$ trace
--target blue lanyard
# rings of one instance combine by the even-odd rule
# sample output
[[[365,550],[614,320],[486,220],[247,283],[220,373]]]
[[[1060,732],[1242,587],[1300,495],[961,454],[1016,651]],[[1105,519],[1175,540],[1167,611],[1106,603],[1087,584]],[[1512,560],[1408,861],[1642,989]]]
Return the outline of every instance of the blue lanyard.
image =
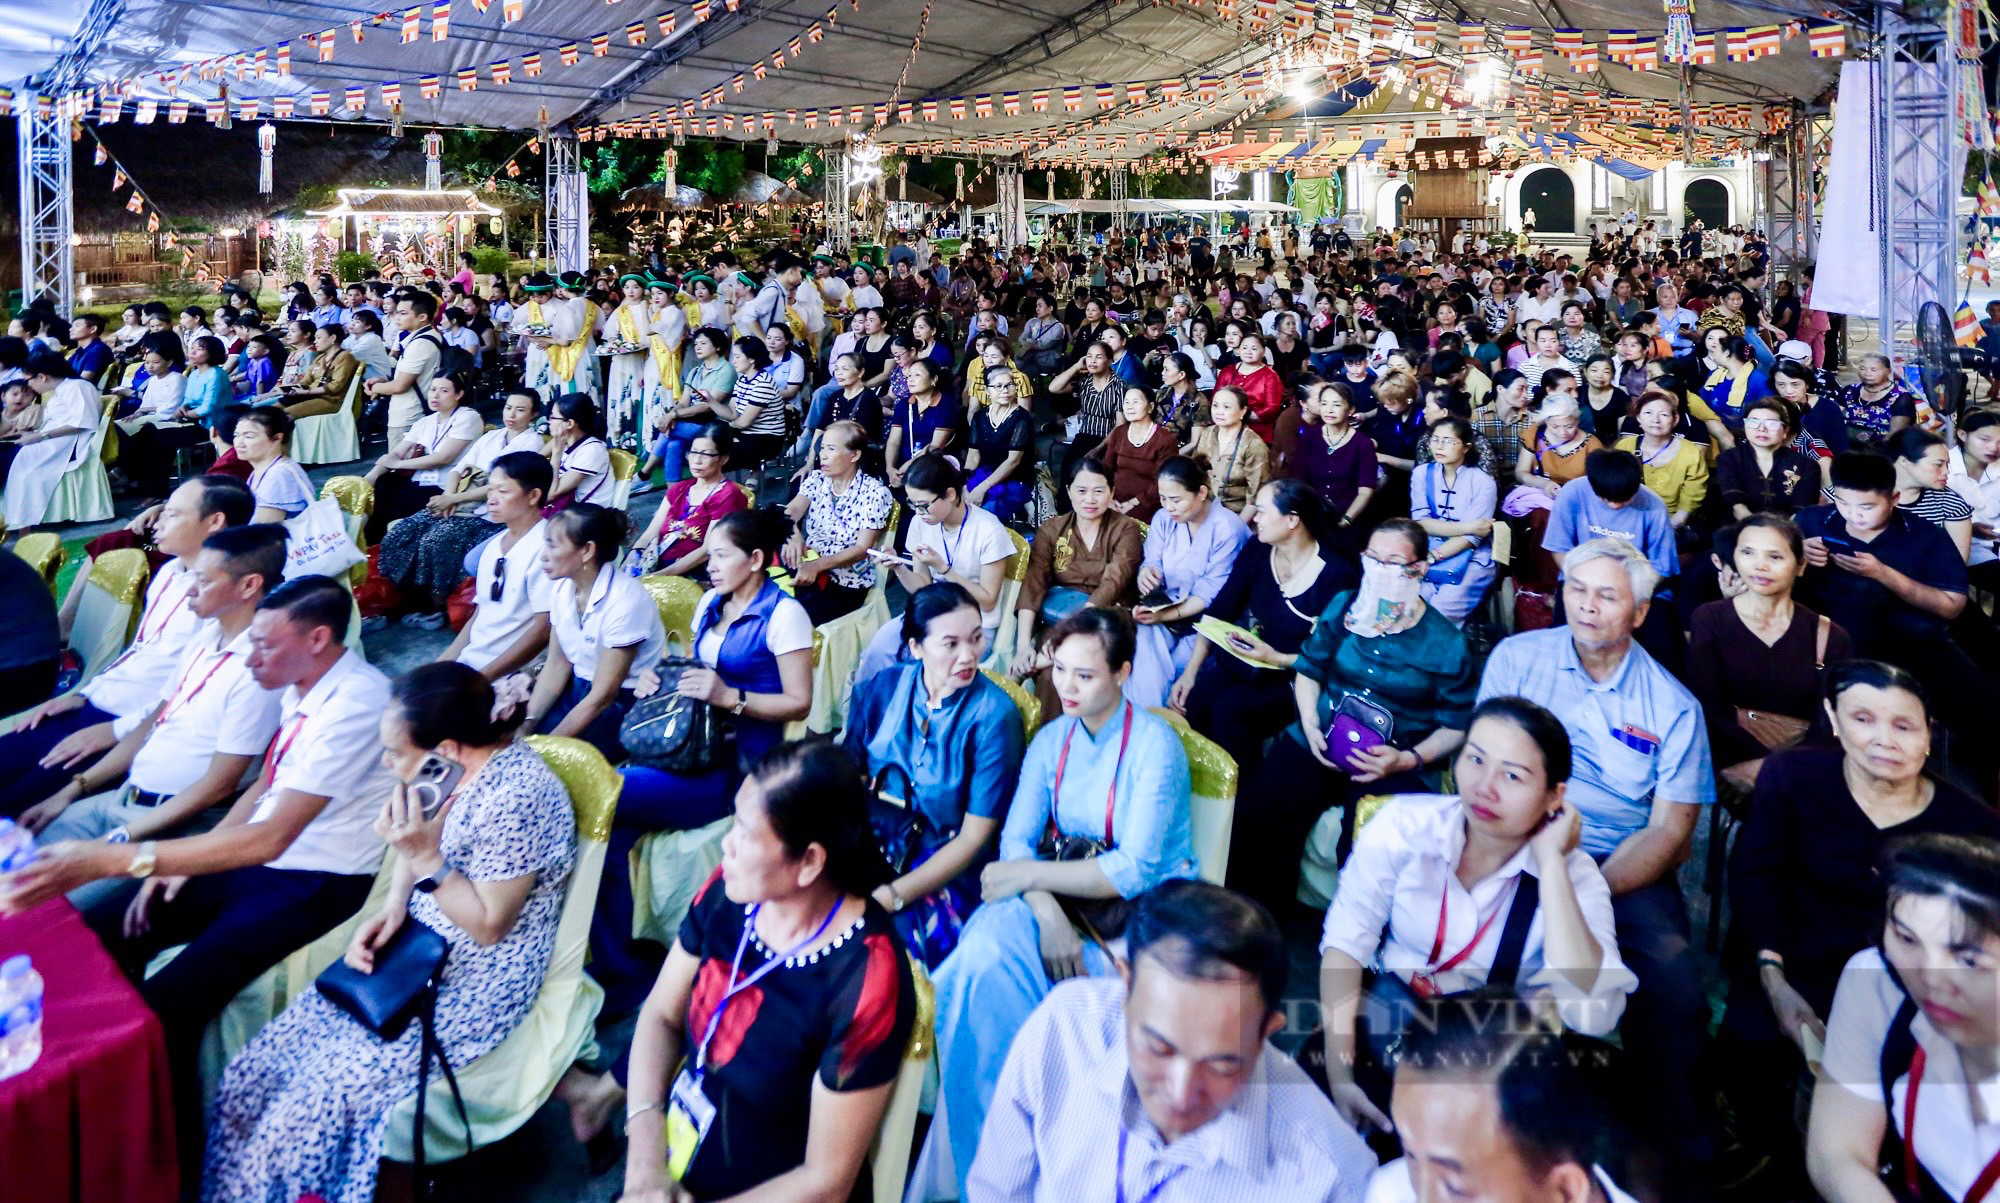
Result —
[[[1120,1130],[1115,1182],[1117,1203],[1126,1203],[1126,1196],[1123,1182],[1125,1169],[1125,1161],[1130,1130],[1121,1124]],[[1178,1164],[1140,1197],[1135,1203],[1153,1203],[1170,1183],[1188,1167]]]
[[[752,907],[745,919],[743,931],[732,964],[728,985],[713,1014],[696,1049],[693,1072],[698,1076],[705,1071],[706,1052],[716,1033],[731,1000],[822,937],[839,912],[843,899],[836,899],[835,904],[817,929],[782,956],[774,957],[738,983],[737,976],[754,928],[755,919],[761,908],[761,903]]]

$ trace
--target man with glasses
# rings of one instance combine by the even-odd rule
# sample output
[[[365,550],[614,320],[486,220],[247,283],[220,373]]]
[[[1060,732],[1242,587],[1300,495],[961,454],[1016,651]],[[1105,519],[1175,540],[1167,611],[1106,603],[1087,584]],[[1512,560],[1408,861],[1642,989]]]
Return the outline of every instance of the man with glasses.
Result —
[[[475,575],[474,615],[438,660],[464,662],[494,682],[524,667],[540,655],[549,640],[552,581],[541,568],[545,523],[540,512],[554,480],[553,466],[543,455],[521,450],[497,457],[488,471],[486,517],[505,528],[479,548]]]

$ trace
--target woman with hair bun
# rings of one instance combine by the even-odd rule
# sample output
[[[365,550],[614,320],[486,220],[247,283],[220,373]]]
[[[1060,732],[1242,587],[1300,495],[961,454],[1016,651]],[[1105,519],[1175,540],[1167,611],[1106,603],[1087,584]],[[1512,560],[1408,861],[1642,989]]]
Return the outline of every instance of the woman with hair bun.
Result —
[[[602,1130],[622,1101],[629,1144],[622,1192],[627,1203],[661,1203],[692,1198],[848,1199],[853,1193],[901,1068],[917,1008],[912,972],[889,915],[870,897],[890,876],[871,830],[861,772],[853,757],[822,740],[778,745],[752,765],[734,798],[734,823],[724,840],[721,865],[698,893],[638,1019],[626,1072],[591,1076],[573,1069],[557,1093],[571,1104],[573,1127],[585,1139]],[[711,1118],[697,1129],[688,1120],[695,1109]]]
[[[384,907],[358,929],[345,955],[350,967],[369,973],[384,946],[405,924],[422,923],[450,943],[430,1028],[446,1061],[462,1068],[499,1045],[532,1009],[547,975],[575,854],[576,833],[570,798],[541,757],[514,736],[523,716],[523,696],[503,681],[500,693],[470,666],[445,661],[421,666],[396,682],[381,727],[384,760],[399,779],[412,783],[433,759],[459,775],[439,808],[427,818],[421,798],[407,785],[397,785],[374,828],[397,854]],[[417,1024],[387,1043],[310,989],[260,1032],[228,1065],[214,1107],[202,1187],[205,1199],[321,1197],[341,1203],[373,1200],[389,1112],[408,1095],[421,1050]]]
[[[874,892],[875,900],[892,913],[910,950],[934,970],[957,943],[958,932],[979,898],[978,871],[988,861],[1019,772],[1024,743],[1023,717],[1006,692],[978,670],[985,649],[978,605],[963,587],[947,582],[926,586],[911,597],[901,620],[901,634],[913,659],[876,675],[855,692],[844,735],[845,747],[864,763],[880,803],[873,808],[876,833],[897,877]]]
[[[791,534],[791,523],[780,510],[736,510],[710,525],[705,543],[705,572],[711,584],[694,611],[692,647],[679,652],[700,662],[669,682],[651,662],[632,678],[634,699],[649,697],[667,687],[728,717],[734,732],[734,753],[715,769],[699,774],[680,773],[634,761],[622,769],[625,782],[608,847],[606,867],[592,931],[592,974],[606,990],[606,1016],[631,1014],[658,970],[664,950],[633,938],[629,854],[641,838],[654,832],[702,828],[727,816],[743,770],[782,740],[786,723],[805,718],[811,706],[813,624],[802,605],[784,592],[767,573]],[[621,589],[629,585],[655,615],[650,595],[633,579],[611,570]]]
[[[1139,625],[1137,652],[1128,691],[1135,704],[1151,709],[1165,704],[1170,686],[1186,667],[1198,637],[1192,626],[1222,589],[1250,532],[1241,518],[1213,498],[1207,466],[1195,459],[1176,455],[1161,467],[1157,484],[1162,509],[1149,529],[1137,582],[1140,598],[1132,616]]]
[[[538,732],[585,739],[615,764],[625,759],[618,731],[640,681],[658,663],[666,638],[656,604],[637,580],[617,571],[615,564],[627,531],[626,514],[586,502],[573,505],[546,523],[541,568],[554,584],[550,597],[551,638],[547,662],[537,678],[528,717]]]

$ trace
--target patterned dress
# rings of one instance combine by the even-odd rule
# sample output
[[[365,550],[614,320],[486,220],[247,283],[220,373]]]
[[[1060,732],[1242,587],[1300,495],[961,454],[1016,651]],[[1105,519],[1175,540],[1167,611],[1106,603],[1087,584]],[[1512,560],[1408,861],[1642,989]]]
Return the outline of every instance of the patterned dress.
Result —
[[[292,1203],[309,1192],[333,1203],[372,1203],[389,1113],[414,1090],[420,1035],[414,1023],[394,1043],[385,1043],[311,990],[265,1027],[227,1067],[211,1117],[202,1198],[211,1203]],[[462,1067],[495,1048],[522,1021],[538,997],[551,957],[577,843],[571,804],[561,783],[527,744],[516,742],[503,749],[459,792],[443,831],[442,850],[447,866],[475,881],[501,881],[533,873],[537,878],[512,930],[498,943],[484,947],[446,918],[430,893],[412,893],[409,917],[443,934],[451,946],[436,1007],[436,1034],[453,1067]]]

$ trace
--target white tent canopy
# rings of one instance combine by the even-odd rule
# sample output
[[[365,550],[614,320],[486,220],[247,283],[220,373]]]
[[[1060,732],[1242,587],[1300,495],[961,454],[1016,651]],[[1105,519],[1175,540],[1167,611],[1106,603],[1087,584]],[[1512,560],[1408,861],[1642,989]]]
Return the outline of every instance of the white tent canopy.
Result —
[[[1181,215],[1234,212],[1255,213],[1297,213],[1296,207],[1278,202],[1222,199],[1216,200],[1131,198],[1122,202],[1099,198],[1028,201],[1025,208],[1029,216],[1084,214]],[[975,210],[975,216],[991,217],[1000,215],[1000,205],[994,204]]]
[[[526,0],[519,21],[505,22],[506,0],[480,11],[468,0],[453,5],[446,40],[432,40],[432,3],[422,4],[419,40],[403,43],[400,4],[386,20],[305,0],[53,0],[0,34],[0,84],[52,66],[89,9],[111,12],[114,24],[83,65],[86,86],[136,80],[132,99],[170,95],[159,74],[214,57],[290,45],[291,76],[190,78],[173,94],[201,105],[227,83],[232,100],[291,96],[303,113],[312,91],[331,92],[334,117],[387,121],[380,85],[400,82],[405,119],[411,123],[538,129],[603,120],[638,119],[721,90],[721,101],[699,112],[746,121],[776,112],[779,136],[789,141],[838,141],[852,127],[787,121],[787,111],[866,104],[915,100],[1055,89],[1057,98],[1039,115],[1023,102],[1018,115],[889,125],[881,133],[886,142],[1018,134],[1089,120],[1092,133],[1129,134],[1165,128],[1191,116],[1188,106],[1119,107],[1098,120],[1094,100],[1077,116],[1062,111],[1060,88],[1104,81],[1192,79],[1277,63],[1282,40],[1271,31],[1220,18],[1217,5],[1106,0],[958,0],[934,4],[918,50],[910,49],[926,0],[743,0],[734,13],[715,0],[709,21],[696,21],[689,0],[609,5],[602,0]],[[1814,59],[1796,38],[1774,57],[1692,68],[1692,101],[1787,101],[1824,92],[1838,61]],[[1563,84],[1652,99],[1677,98],[1677,73],[1607,66],[1595,73],[1552,77]],[[1600,43],[1609,29],[1653,25],[1614,0],[1567,5],[1563,19]],[[1538,47],[1548,40],[1546,11],[1531,0],[1478,0],[1459,18],[1534,28]],[[1776,19],[1762,4],[1713,1],[1699,9],[1699,29],[1755,24]],[[1264,102],[1226,90],[1219,103],[1197,109],[1191,128],[1215,127]],[[333,29],[333,60],[324,63],[305,36]],[[1124,149],[1094,152],[1093,158],[1131,158],[1147,151],[1134,140]],[[350,86],[365,89],[362,110],[349,114],[342,99]],[[541,53],[541,76],[528,78],[522,56]],[[1271,116],[1287,121],[1297,106],[1281,97]],[[460,70],[476,72],[478,90],[459,91]],[[417,95],[424,76],[440,79],[435,98]],[[562,66],[559,47],[578,44],[576,65]],[[511,82],[495,84],[491,67],[511,63]],[[625,29],[636,22],[645,44],[631,45]],[[608,34],[603,55],[593,54],[593,34]],[[1344,6],[1316,0],[1321,19]],[[363,38],[354,42],[348,22],[360,16]],[[674,34],[661,36],[660,19],[674,16]],[[786,67],[768,70],[773,52],[784,52]]]

